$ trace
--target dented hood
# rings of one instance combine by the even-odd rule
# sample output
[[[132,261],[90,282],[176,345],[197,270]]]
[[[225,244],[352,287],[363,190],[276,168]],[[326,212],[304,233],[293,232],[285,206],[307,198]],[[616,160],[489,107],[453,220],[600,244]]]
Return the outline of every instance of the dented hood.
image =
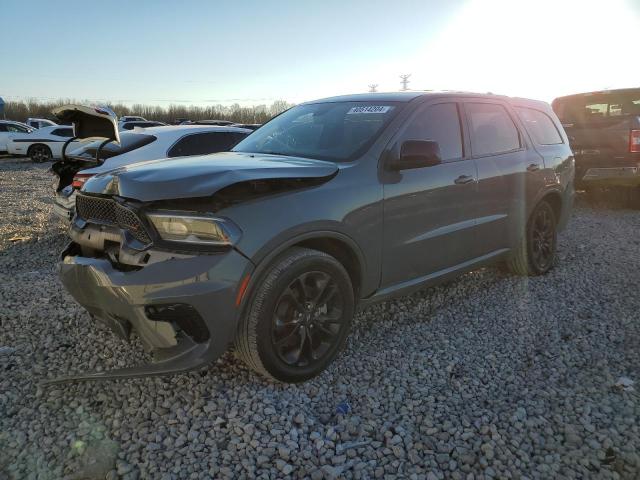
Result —
[[[97,137],[114,140],[119,143],[119,136],[117,124],[117,116],[112,110],[107,107],[103,107],[82,105],[64,105],[51,111],[60,121],[73,123],[75,136],[79,139]]]
[[[320,178],[333,176],[338,170],[338,166],[332,162],[294,157],[234,152],[226,152],[211,155],[158,160],[134,164],[101,175],[97,175],[86,182],[82,190],[91,193],[106,194],[144,201],[150,201],[211,196],[222,188],[241,182],[255,180],[305,178]]]

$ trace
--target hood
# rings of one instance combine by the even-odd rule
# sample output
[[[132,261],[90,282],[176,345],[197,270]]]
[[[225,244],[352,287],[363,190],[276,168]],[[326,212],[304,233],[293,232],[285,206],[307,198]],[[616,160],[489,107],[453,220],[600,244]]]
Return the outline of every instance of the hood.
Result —
[[[255,180],[286,179],[303,179],[331,177],[338,171],[338,166],[332,162],[294,157],[234,152],[225,152],[216,154],[201,156],[149,161],[130,165],[101,175],[97,175],[86,182],[82,190],[90,193],[107,194],[145,201],[150,201],[211,196],[222,188],[238,183]]]
[[[81,105],[66,105],[52,110],[52,112],[61,122],[73,122],[75,137],[80,139],[94,137],[99,137],[120,142],[118,131],[116,114],[110,109],[106,107],[102,107]]]

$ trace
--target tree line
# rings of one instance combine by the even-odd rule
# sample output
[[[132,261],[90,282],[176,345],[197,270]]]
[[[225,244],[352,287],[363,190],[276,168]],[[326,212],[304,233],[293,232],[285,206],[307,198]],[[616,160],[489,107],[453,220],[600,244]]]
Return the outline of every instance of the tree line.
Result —
[[[154,105],[135,104],[130,106],[122,104],[105,104],[119,116],[130,115],[141,116],[149,120],[171,123],[179,119],[200,120],[226,120],[238,123],[263,123],[294,105],[282,100],[277,100],[270,105],[242,106],[238,104],[227,106],[221,104],[209,106],[198,106],[170,105],[166,107]],[[24,122],[28,117],[54,119],[50,110],[63,105],[72,104],[88,104],[94,102],[86,102],[69,99],[60,99],[56,101],[44,102],[33,99],[25,101],[5,101],[4,118]]]

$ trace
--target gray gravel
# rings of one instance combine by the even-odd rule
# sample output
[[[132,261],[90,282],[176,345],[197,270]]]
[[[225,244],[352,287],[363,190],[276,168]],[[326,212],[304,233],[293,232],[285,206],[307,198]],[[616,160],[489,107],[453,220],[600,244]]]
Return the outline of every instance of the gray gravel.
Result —
[[[54,272],[57,255],[65,243],[64,231],[51,215],[50,178],[45,167],[18,160],[0,159],[0,188],[3,212],[0,223],[0,348],[0,387],[0,478],[193,479],[208,478],[455,478],[640,478],[640,404],[636,387],[640,389],[640,335],[639,306],[640,212],[617,208],[591,208],[580,200],[568,229],[560,238],[558,266],[544,278],[521,279],[490,269],[473,272],[447,285],[367,309],[358,316],[345,352],[324,375],[300,386],[278,386],[254,375],[229,353],[207,370],[169,377],[98,383],[80,383],[44,389],[38,386],[39,379],[96,368],[113,368],[142,360],[137,345],[127,345],[93,323],[62,289]],[[10,242],[16,236],[29,239]]]

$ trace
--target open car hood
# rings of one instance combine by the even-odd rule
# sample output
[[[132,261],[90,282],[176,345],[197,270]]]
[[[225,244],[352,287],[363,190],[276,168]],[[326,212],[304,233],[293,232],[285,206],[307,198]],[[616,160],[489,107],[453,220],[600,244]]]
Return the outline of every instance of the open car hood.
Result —
[[[79,139],[97,137],[113,140],[120,143],[116,114],[110,109],[106,107],[79,105],[66,105],[52,110],[52,112],[60,121],[67,122],[73,122],[75,137]]]
[[[238,183],[260,180],[330,178],[338,172],[338,166],[332,162],[294,157],[233,152],[227,152],[210,155],[189,157],[179,157],[172,159],[156,160],[134,164],[106,173],[94,176],[85,183],[82,192],[113,195],[143,201],[151,201],[203,197],[211,196],[223,188]]]

